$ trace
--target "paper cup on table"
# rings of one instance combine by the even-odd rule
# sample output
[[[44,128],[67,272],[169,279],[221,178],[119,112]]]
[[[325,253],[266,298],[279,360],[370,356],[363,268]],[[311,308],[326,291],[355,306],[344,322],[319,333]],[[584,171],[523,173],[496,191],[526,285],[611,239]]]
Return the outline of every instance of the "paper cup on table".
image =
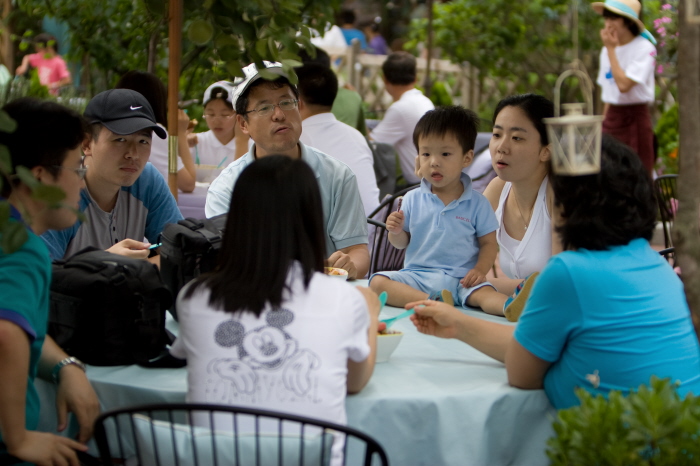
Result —
[[[325,274],[332,277],[339,278],[343,280],[347,280],[348,278],[348,272],[345,270],[340,268],[330,267],[325,267]]]
[[[383,333],[378,334],[377,339],[376,357],[375,362],[377,363],[389,361],[388,360],[399,344],[403,336],[402,332],[390,329],[388,329]]]
[[[195,165],[196,171],[196,181],[202,183],[211,183],[222,171],[224,167],[218,167],[214,165],[201,164],[199,165]]]

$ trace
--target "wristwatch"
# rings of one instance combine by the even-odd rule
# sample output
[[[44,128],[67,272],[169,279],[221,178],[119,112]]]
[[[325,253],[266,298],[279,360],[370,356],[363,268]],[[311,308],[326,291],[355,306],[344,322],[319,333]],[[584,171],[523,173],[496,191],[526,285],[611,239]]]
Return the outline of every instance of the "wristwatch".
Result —
[[[86,369],[85,364],[76,358],[71,356],[63,359],[54,366],[51,373],[54,383],[58,384],[59,380],[59,376],[60,370],[64,367],[68,365],[74,365],[82,369],[85,373]]]

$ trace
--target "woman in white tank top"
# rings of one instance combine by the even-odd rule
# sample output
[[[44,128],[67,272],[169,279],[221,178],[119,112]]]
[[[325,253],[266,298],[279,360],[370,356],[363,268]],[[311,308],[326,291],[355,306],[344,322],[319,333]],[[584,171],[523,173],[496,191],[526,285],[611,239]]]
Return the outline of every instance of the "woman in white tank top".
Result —
[[[503,315],[506,302],[517,286],[529,275],[542,269],[552,254],[561,251],[558,239],[552,235],[553,194],[548,179],[551,153],[544,124],[541,119],[553,116],[553,104],[546,98],[533,94],[509,96],[500,102],[495,109],[493,134],[489,145],[493,167],[498,175],[483,192],[494,208],[499,224],[497,237],[500,249],[499,256],[501,268],[507,277],[496,278],[488,280],[496,289],[487,287],[474,299],[485,312],[496,315]]]

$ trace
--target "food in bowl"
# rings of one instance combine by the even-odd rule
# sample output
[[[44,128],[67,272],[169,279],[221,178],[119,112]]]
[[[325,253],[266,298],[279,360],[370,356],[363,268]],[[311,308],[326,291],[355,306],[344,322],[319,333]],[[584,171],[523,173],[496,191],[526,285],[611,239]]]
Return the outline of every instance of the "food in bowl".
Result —
[[[376,363],[384,362],[388,361],[400,342],[403,336],[402,332],[388,328],[378,334],[377,339],[376,359],[375,360]]]
[[[340,278],[347,280],[348,276],[348,272],[345,270],[340,268],[330,267],[325,267],[324,270],[327,275]]]

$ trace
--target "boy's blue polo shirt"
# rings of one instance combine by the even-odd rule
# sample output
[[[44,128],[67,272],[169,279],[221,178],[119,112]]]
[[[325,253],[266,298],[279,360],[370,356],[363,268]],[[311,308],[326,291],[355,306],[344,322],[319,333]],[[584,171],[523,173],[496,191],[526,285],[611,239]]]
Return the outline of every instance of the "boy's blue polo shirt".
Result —
[[[6,254],[0,247],[0,319],[12,322],[21,328],[27,335],[30,345],[30,354],[25,411],[25,425],[28,430],[35,430],[38,424],[40,403],[34,384],[48,323],[49,293],[51,278],[51,264],[47,248],[43,241],[27,227],[28,239],[19,250],[11,254]],[[11,207],[11,221],[23,222],[17,210]],[[6,451],[0,433],[0,455]]]
[[[468,175],[462,174],[460,179],[464,187],[464,191],[460,197],[446,205],[431,191],[432,185],[426,180],[422,178],[420,188],[407,192],[402,204],[405,219],[404,230],[411,235],[406,252],[404,269],[440,269],[452,277],[461,278],[477,264],[479,250],[478,238],[497,230],[498,224],[495,214],[488,200],[481,194],[472,190],[472,182]]]

